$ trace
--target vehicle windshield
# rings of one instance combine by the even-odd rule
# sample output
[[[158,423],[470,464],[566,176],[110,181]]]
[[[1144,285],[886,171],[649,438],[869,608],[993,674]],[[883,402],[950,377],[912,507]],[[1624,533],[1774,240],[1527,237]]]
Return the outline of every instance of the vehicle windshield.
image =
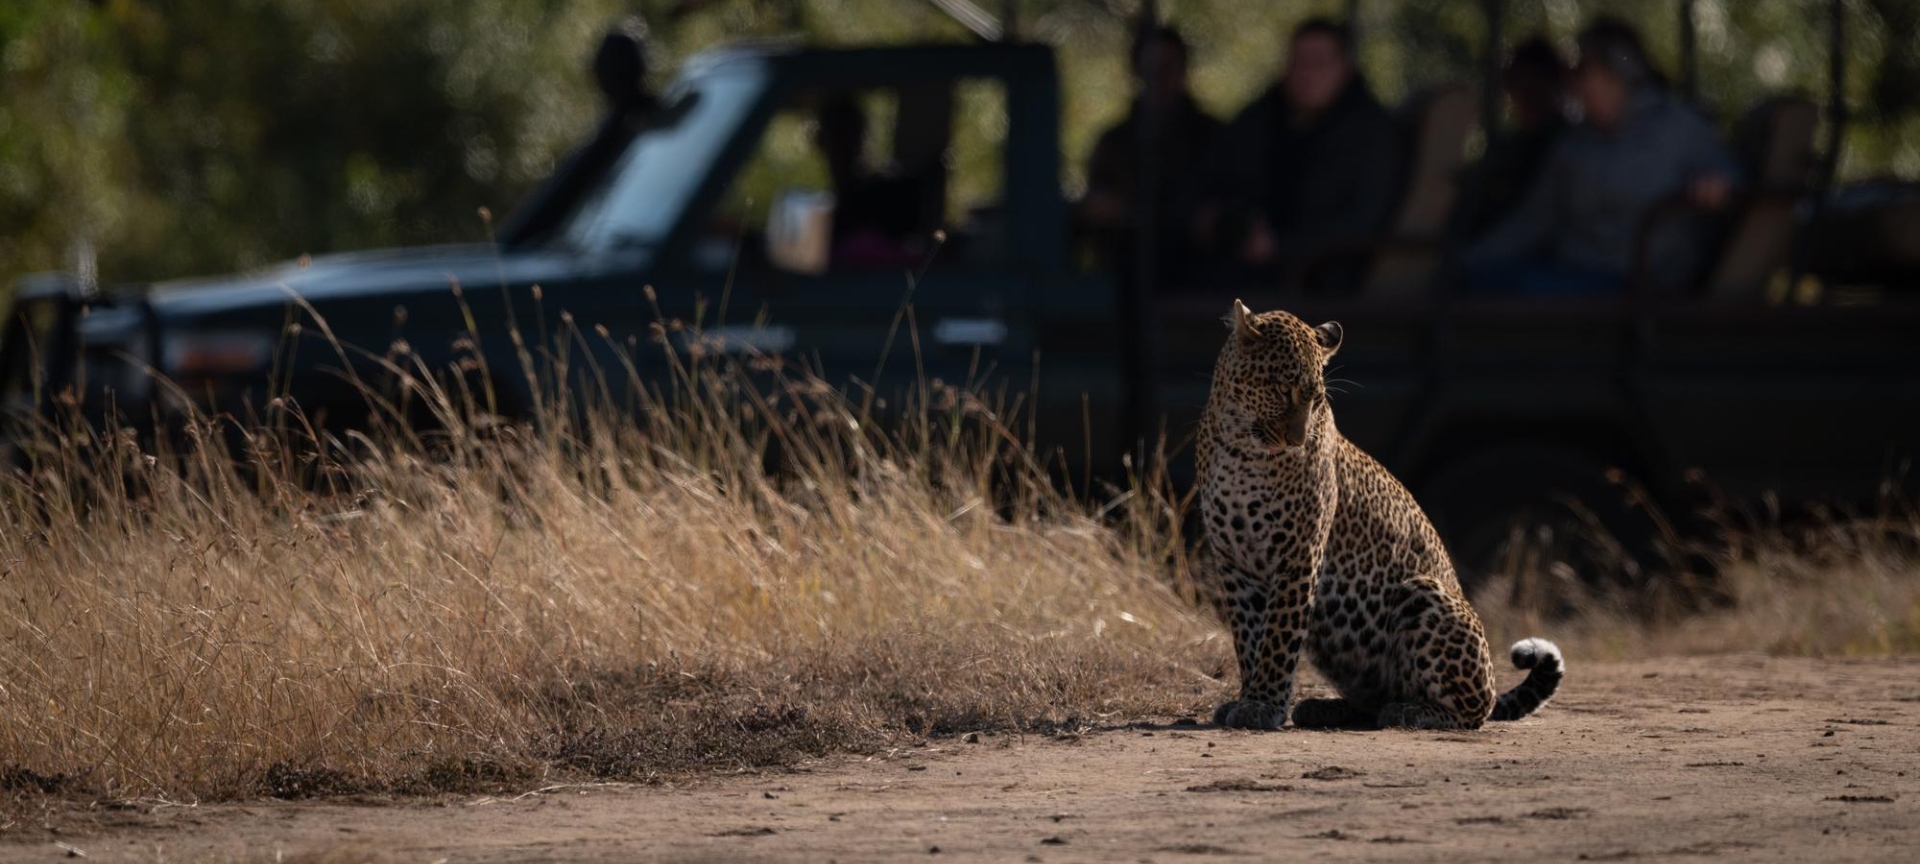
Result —
[[[729,70],[725,73],[678,81],[666,96],[658,118],[634,137],[604,176],[560,224],[557,235],[561,242],[578,249],[604,249],[662,242],[750,110],[762,88],[761,76],[749,70]]]

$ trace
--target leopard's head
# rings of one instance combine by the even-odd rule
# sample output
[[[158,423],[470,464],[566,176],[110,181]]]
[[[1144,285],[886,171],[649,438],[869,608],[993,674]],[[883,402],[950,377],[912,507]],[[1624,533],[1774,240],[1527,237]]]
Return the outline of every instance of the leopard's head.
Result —
[[[1231,333],[1217,361],[1209,402],[1252,425],[1252,432],[1274,447],[1299,447],[1307,442],[1315,413],[1327,410],[1325,366],[1341,345],[1343,332],[1337,321],[1311,326],[1284,310],[1255,314],[1237,299],[1224,319]]]

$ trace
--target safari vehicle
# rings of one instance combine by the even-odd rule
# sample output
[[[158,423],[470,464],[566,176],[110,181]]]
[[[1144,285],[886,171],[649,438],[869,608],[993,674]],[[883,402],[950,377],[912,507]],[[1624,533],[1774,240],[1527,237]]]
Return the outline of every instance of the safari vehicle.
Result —
[[[1115,476],[1124,456],[1162,433],[1178,445],[1199,415],[1231,300],[1344,323],[1348,337],[1334,374],[1355,384],[1333,399],[1342,430],[1412,486],[1473,572],[1495,556],[1515,525],[1591,519],[1629,537],[1636,517],[1610,479],[1628,478],[1653,502],[1682,511],[1695,473],[1736,498],[1871,503],[1920,446],[1920,303],[1891,289],[1861,304],[1780,302],[1767,287],[1806,265],[1793,253],[1810,211],[1835,195],[1817,185],[1816,106],[1784,98],[1755,112],[1754,193],[1735,209],[1719,262],[1703,283],[1673,288],[1648,278],[1626,297],[1537,299],[1456,297],[1443,288],[1441,235],[1477,102],[1462,88],[1428,93],[1406,109],[1413,165],[1393,234],[1372,250],[1369,274],[1346,296],[1305,293],[1293,282],[1153,287],[1148,280],[1074,267],[1061,180],[1059,85],[1050,48],[1005,43],[830,49],[750,45],[700,55],[657,97],[606,75],[611,112],[597,134],[489,244],[330,255],[250,274],[85,292],[64,276],[31,277],[18,288],[1,347],[6,405],[16,414],[51,410],[62,392],[98,422],[166,425],[191,403],[246,417],[278,393],[332,429],[369,423],[366,396],[348,379],[379,380],[378,358],[402,340],[427,368],[521,368],[511,329],[550,336],[567,320],[567,343],[602,370],[635,363],[636,377],[610,376],[606,399],[634,401],[630,383],[664,379],[664,352],[649,348],[656,322],[699,320],[707,347],[797,357],[829,380],[886,395],[923,379],[1021,393],[1039,445],[1072,470]],[[849,93],[869,117],[891,118],[888,220],[874,244],[839,250],[825,181],[764,193],[754,183],[805,174],[780,160],[811,148],[808,122]],[[545,396],[537,376],[495,373],[489,409],[505,417],[531,416]],[[603,70],[638,69],[639,45],[611,36],[601,55]],[[957,152],[955,129],[971,122],[988,131],[978,153]],[[583,374],[556,386],[596,387]]]

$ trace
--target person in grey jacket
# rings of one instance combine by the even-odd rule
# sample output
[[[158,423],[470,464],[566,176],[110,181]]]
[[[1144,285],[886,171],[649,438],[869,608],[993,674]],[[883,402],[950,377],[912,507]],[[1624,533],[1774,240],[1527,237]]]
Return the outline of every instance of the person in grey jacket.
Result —
[[[1487,293],[1568,294],[1618,292],[1635,273],[1644,220],[1664,201],[1681,195],[1699,211],[1724,208],[1737,182],[1736,163],[1704,116],[1667,92],[1664,81],[1649,64],[1637,34],[1623,22],[1601,18],[1581,33],[1574,89],[1583,110],[1583,122],[1562,137],[1537,182],[1518,207],[1461,255],[1470,290]],[[1657,285],[1689,284],[1698,278],[1706,263],[1707,225],[1698,212],[1660,222],[1645,253],[1645,274]]]

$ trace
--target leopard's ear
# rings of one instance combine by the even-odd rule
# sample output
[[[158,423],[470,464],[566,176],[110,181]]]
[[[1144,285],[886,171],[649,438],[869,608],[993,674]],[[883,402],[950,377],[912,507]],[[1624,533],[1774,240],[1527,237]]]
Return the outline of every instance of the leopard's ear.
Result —
[[[1342,343],[1344,334],[1342,326],[1336,321],[1330,321],[1317,326],[1315,330],[1319,342],[1327,357],[1330,357],[1338,351]]]
[[[1232,308],[1222,320],[1237,336],[1256,336],[1260,335],[1253,322],[1254,313],[1239,299],[1235,299]]]

